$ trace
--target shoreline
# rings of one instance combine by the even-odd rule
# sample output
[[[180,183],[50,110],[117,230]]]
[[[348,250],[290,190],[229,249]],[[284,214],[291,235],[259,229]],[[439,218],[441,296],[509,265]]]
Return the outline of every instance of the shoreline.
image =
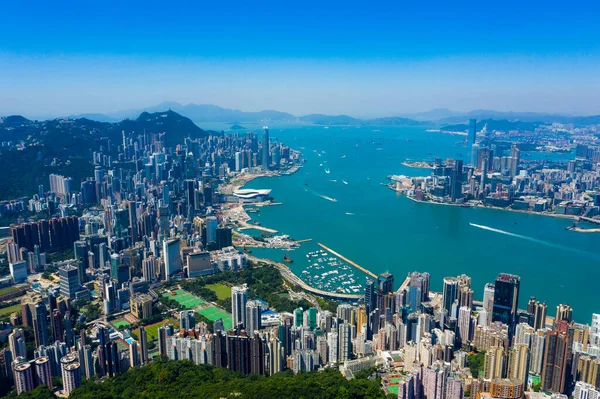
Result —
[[[507,208],[483,205],[483,204],[466,204],[451,203],[432,201],[426,201],[420,200],[401,191],[399,191],[389,185],[385,184],[389,189],[406,198],[418,203],[452,206],[464,208],[486,209],[511,212],[532,215],[545,216],[574,221],[578,221],[579,217],[572,215],[565,215],[532,211],[530,210],[522,210]],[[578,227],[573,229],[568,229],[568,230],[577,232],[586,233],[600,232],[600,228],[594,229],[583,229]]]

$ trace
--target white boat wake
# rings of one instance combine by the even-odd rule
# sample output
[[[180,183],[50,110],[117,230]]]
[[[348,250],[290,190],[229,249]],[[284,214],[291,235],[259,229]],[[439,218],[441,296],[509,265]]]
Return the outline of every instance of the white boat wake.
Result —
[[[471,223],[469,223],[471,226],[500,234],[506,235],[517,238],[523,239],[528,241],[537,243],[542,245],[576,253],[590,257],[600,259],[599,255],[589,252],[566,246],[552,243],[534,238],[494,228],[488,226]]]
[[[343,184],[347,185],[349,183],[347,181],[343,180],[342,179]]]
[[[312,190],[308,189],[305,186],[305,191],[312,193],[312,194],[322,198],[329,201],[333,202],[337,202],[337,199],[324,195],[318,193]]]
[[[351,212],[346,212],[346,215],[355,215],[355,213]]]

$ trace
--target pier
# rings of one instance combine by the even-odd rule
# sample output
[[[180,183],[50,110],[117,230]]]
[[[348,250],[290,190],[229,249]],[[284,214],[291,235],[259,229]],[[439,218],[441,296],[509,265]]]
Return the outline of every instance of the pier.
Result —
[[[360,270],[366,274],[376,279],[377,275],[371,272],[370,271],[354,262],[340,254],[334,251],[321,243],[317,243],[317,245],[346,262]]]
[[[403,283],[402,284],[398,289],[397,292],[402,292],[404,290],[408,289],[408,288],[410,281],[410,276],[407,276]]]
[[[239,227],[238,230],[241,231],[248,229],[254,229],[259,230],[273,234],[279,233],[277,232],[279,231],[272,229],[268,228],[258,225],[252,225],[244,222],[243,227]]]
[[[308,242],[312,241],[312,238],[307,238],[309,239],[305,239],[296,241],[296,243],[298,243],[299,244]]]
[[[277,262],[266,259],[261,259],[247,255],[249,260],[263,262],[271,265],[277,268],[285,279],[297,285],[306,291],[319,296],[330,299],[335,299],[345,301],[358,301],[365,296],[361,294],[349,294],[326,291],[321,290],[311,286],[305,282],[293,273],[288,266]]]

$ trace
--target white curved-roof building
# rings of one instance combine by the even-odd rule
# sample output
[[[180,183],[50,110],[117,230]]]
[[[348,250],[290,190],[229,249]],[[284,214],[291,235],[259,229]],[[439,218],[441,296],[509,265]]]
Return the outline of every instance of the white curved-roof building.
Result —
[[[254,202],[265,201],[269,196],[272,190],[268,189],[241,189],[234,191],[233,195],[241,200],[239,202]]]

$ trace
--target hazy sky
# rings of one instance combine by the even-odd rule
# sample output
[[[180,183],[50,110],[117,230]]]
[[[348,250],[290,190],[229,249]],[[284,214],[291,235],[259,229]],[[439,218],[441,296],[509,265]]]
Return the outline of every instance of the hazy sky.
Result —
[[[380,116],[421,111],[442,107],[458,110],[484,109],[600,114],[600,6],[598,2],[508,1],[489,2],[377,1],[244,1],[166,1],[120,2],[50,1],[7,1],[0,8],[0,114],[61,115],[91,112],[108,112],[154,105],[163,101],[206,103],[245,110],[275,109],[300,115],[314,112],[360,116]]]

